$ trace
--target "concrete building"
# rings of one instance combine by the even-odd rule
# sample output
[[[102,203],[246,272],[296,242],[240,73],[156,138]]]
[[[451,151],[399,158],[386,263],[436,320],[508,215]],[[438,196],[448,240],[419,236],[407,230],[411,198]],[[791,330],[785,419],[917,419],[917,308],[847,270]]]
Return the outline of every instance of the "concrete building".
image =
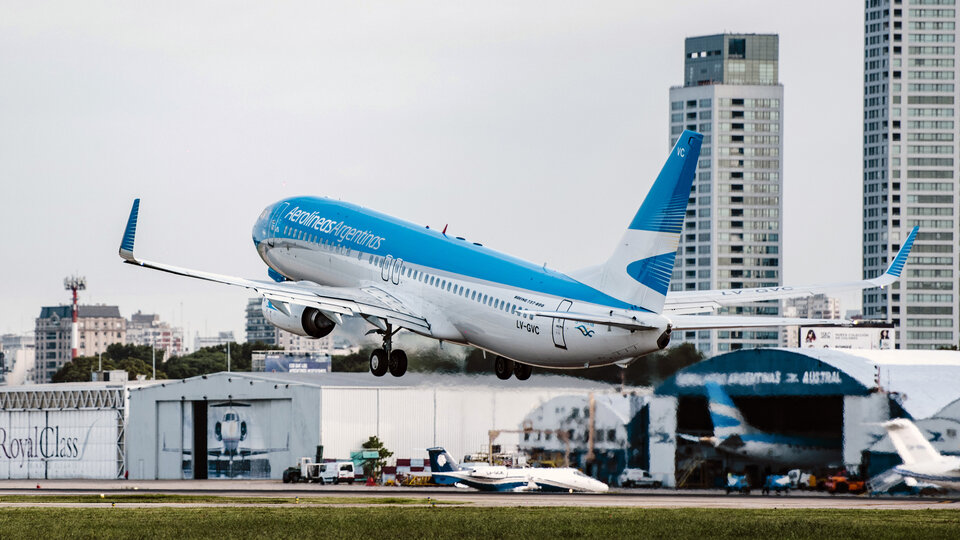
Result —
[[[225,332],[221,331],[215,336],[200,336],[199,334],[195,336],[194,345],[194,350],[198,350],[205,347],[213,347],[230,343],[236,342],[234,335],[232,331],[227,331]]]
[[[671,283],[671,290],[699,290],[777,286],[781,284],[782,176],[782,127],[783,87],[778,81],[778,35],[720,34],[685,39],[684,86],[670,88],[670,147],[685,128],[704,134],[698,170],[692,189]],[[700,350],[710,355],[742,348],[777,347],[780,338],[778,329],[685,332],[674,337],[694,343]],[[777,316],[780,304],[775,301],[722,309],[721,313]]]
[[[139,311],[133,314],[127,324],[127,344],[155,347],[163,351],[163,359],[165,360],[170,357],[182,355],[184,351],[183,344],[183,332],[181,328],[171,327],[169,323],[162,322],[158,314],[144,314]]]
[[[821,293],[806,297],[788,299],[784,301],[782,314],[784,317],[797,318],[830,319],[840,319],[840,301]],[[797,347],[799,342],[799,326],[789,326],[781,329],[781,347]]]
[[[3,361],[0,367],[0,383],[10,385],[18,385],[30,380],[30,374],[33,370],[35,365],[35,343],[34,334],[5,334],[0,337],[0,351],[3,355]]]
[[[907,349],[930,349],[957,344],[960,337],[960,298],[956,289],[960,266],[957,250],[958,185],[956,103],[958,79],[956,43],[958,15],[953,1],[903,2],[899,0],[866,0],[865,7],[863,154],[863,277],[880,275],[914,226],[921,227],[902,280],[888,288],[866,290],[863,294],[863,318],[890,321],[898,327],[897,345]]]
[[[262,298],[249,298],[246,310],[246,342],[251,343],[259,341],[269,345],[277,345],[288,351],[319,352],[330,352],[333,348],[333,339],[332,334],[320,339],[315,339],[297,335],[280,329],[270,324],[265,318],[262,311]]]
[[[71,359],[72,306],[62,305],[42,308],[40,316],[36,320],[35,334],[36,344],[35,367],[33,374],[34,382],[49,382],[58,369]],[[126,320],[121,316],[118,306],[94,305],[79,305],[78,310],[78,356],[94,356],[106,350],[108,345],[126,342]]]

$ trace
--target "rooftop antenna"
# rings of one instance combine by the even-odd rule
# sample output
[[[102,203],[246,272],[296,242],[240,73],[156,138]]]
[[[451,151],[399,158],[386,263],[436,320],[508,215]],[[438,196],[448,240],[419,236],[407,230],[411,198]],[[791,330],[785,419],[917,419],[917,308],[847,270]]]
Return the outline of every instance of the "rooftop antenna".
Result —
[[[72,291],[72,314],[71,337],[71,359],[77,358],[78,354],[78,290],[86,290],[86,282],[85,277],[80,277],[75,275],[64,279],[64,289]]]

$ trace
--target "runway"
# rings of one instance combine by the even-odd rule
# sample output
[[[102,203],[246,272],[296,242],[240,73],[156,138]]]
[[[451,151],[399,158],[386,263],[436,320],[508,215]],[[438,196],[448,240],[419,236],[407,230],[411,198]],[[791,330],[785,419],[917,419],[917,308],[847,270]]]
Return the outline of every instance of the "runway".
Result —
[[[344,486],[323,486],[312,484],[284,484],[278,481],[262,480],[103,481],[99,480],[0,480],[0,507],[49,506],[112,506],[111,502],[44,502],[43,495],[144,495],[155,494],[209,496],[210,500],[199,500],[195,502],[116,502],[117,507],[195,506],[295,506],[294,498],[324,498],[320,504],[331,506],[361,506],[391,504],[392,498],[423,499],[423,505],[431,504],[428,498],[443,507],[622,507],[645,508],[834,509],[960,509],[960,498],[836,496],[820,493],[796,492],[787,495],[728,495],[716,490],[688,491],[627,489],[601,494],[513,493],[480,492],[455,488],[427,488]],[[8,495],[30,495],[39,497],[28,500],[2,501]],[[257,501],[256,498],[291,498],[290,503]],[[240,501],[218,502],[216,497],[251,498],[249,502]],[[383,498],[384,503],[374,502],[372,498]]]

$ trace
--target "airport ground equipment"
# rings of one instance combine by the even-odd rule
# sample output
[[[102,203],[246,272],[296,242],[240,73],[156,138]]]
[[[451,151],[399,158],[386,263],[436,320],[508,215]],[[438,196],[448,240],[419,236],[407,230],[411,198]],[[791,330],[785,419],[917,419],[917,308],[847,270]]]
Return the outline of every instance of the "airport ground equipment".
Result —
[[[650,487],[657,488],[661,487],[662,482],[651,476],[647,470],[635,468],[626,468],[618,477],[618,484],[622,487]]]
[[[767,475],[761,492],[765,495],[775,491],[777,494],[784,493],[789,493],[790,487],[790,478],[786,475]]]
[[[845,470],[841,470],[836,473],[827,477],[824,484],[825,489],[831,494],[844,493],[862,493],[866,491],[866,485],[865,481],[858,477],[850,474]]]
[[[751,489],[747,475],[737,475],[729,472],[727,476],[726,493],[728,494],[732,492],[737,492],[745,494],[749,494]]]
[[[342,482],[351,483],[355,480],[354,464],[350,461],[324,462],[317,463],[311,458],[302,456],[298,461],[298,466],[290,467],[285,470],[282,477],[284,483],[313,482],[324,484],[329,483],[338,484]]]
[[[790,482],[790,487],[793,489],[807,490],[808,489],[816,489],[816,477],[810,473],[804,472],[800,469],[795,469],[788,471],[787,476]]]

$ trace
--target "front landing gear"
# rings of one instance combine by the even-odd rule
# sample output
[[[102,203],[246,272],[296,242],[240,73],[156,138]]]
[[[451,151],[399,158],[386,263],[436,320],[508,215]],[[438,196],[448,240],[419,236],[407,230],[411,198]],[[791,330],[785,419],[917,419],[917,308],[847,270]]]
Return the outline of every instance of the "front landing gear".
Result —
[[[387,324],[385,330],[374,330],[383,335],[383,347],[372,351],[369,362],[370,368],[370,372],[375,376],[379,377],[384,375],[389,371],[394,377],[399,377],[405,374],[407,367],[407,356],[403,350],[392,348],[392,336],[397,332],[391,329],[391,325]]]

